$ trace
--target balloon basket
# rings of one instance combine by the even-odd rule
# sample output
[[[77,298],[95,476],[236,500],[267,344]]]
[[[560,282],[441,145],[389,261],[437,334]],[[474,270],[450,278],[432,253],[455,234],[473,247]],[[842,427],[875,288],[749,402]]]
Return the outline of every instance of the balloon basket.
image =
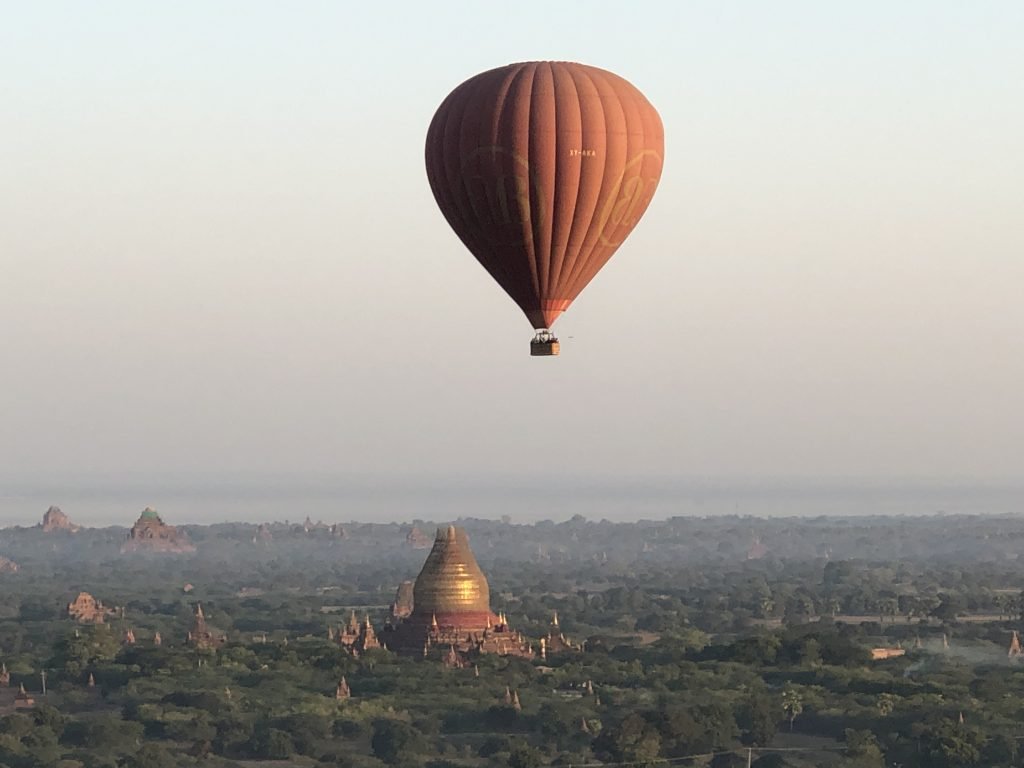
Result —
[[[534,338],[530,343],[531,356],[559,356],[560,346],[557,339],[550,336],[546,338]]]
[[[530,344],[531,356],[557,356],[560,350],[560,346],[557,338],[546,328],[538,328]]]

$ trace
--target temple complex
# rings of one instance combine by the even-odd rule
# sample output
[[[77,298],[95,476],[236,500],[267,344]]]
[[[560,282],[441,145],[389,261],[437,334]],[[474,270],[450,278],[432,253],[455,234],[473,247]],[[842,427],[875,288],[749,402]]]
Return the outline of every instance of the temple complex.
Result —
[[[1018,631],[1017,630],[1013,630],[1011,641],[1008,650],[1008,657],[1012,660],[1021,660],[1022,654],[1023,653]]]
[[[46,533],[61,531],[73,533],[80,530],[80,526],[71,523],[66,514],[57,506],[50,506],[42,518],[41,527],[42,531]]]
[[[211,631],[206,623],[201,604],[197,604],[192,629],[187,633],[186,642],[189,646],[199,649],[213,649],[223,645],[226,641],[226,637],[222,635],[218,635]]]
[[[102,624],[108,616],[114,616],[118,613],[116,609],[105,607],[102,602],[94,598],[90,593],[80,592],[73,602],[69,603],[66,610],[68,617],[80,623]]]
[[[582,650],[581,645],[572,642],[562,632],[559,625],[558,614],[554,612],[547,636],[541,638],[540,649],[540,654],[542,659],[546,659],[549,655],[555,655],[563,653],[578,652]]]
[[[367,615],[362,622],[358,622],[354,609],[347,624],[338,630],[334,639],[347,650],[358,656],[367,650],[382,647],[380,642]],[[329,637],[334,633],[330,630]]]
[[[138,552],[185,553],[195,552],[195,547],[184,532],[164,523],[156,511],[150,507],[146,507],[141,513],[137,521],[133,526],[121,548],[121,553]]]
[[[441,658],[451,666],[458,657],[458,666],[464,666],[469,659],[485,653],[529,657],[534,655],[529,642],[518,632],[511,629],[505,616],[491,612],[488,583],[471,550],[465,530],[452,526],[438,529],[434,544],[413,587],[412,611],[395,626],[389,625],[381,634],[386,647],[401,654]]]
[[[0,668],[0,687],[8,687],[10,684],[10,673],[6,666],[5,661]]]
[[[19,565],[15,562],[6,557],[0,556],[0,573],[16,573],[19,569]]]

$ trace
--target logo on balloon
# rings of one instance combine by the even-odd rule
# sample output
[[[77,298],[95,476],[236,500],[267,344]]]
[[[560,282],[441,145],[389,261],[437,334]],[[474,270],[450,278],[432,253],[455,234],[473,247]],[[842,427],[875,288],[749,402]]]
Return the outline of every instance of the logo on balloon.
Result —
[[[477,228],[491,243],[514,244],[523,242],[532,230],[533,217],[543,220],[545,212],[544,196],[527,160],[519,154],[498,146],[479,147],[463,157],[460,171],[466,194],[473,211]]]
[[[639,221],[652,199],[661,176],[662,164],[661,154],[653,150],[645,150],[628,162],[622,173],[615,182],[598,218],[601,244],[610,247],[618,247]]]

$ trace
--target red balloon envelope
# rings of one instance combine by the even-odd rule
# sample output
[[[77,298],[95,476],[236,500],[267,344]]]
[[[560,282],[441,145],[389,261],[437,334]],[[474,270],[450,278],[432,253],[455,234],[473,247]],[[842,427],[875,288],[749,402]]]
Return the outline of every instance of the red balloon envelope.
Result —
[[[548,330],[630,234],[651,201],[662,171],[664,138],[660,117],[641,92],[624,79],[600,68],[567,62],[530,62],[513,64],[479,74],[457,87],[440,105],[429,127],[426,142],[426,169],[433,195],[451,227],[486,270],[517,303],[538,332],[531,349],[534,354],[558,354],[558,343]]]

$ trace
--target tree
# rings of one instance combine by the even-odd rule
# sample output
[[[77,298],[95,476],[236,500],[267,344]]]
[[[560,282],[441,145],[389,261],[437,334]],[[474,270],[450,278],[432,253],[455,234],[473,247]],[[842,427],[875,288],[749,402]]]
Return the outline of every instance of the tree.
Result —
[[[260,723],[255,727],[251,742],[253,755],[260,758],[275,760],[284,760],[290,758],[295,751],[293,742],[289,734],[279,729],[271,727],[266,721]]]
[[[779,709],[772,698],[763,694],[756,694],[741,708],[738,723],[744,732],[744,741],[755,746],[765,746],[771,743],[775,736],[777,728]]]
[[[59,736],[63,731],[65,719],[63,715],[55,708],[46,704],[36,704],[31,713],[33,720],[37,726],[44,726],[50,728],[53,732]]]
[[[895,709],[898,698],[895,694],[884,692],[879,695],[876,704],[879,714],[883,717],[888,717]]]
[[[794,722],[797,716],[801,714],[803,710],[803,701],[799,692],[794,688],[787,686],[782,695],[782,703],[783,709],[789,721],[790,731],[792,731]]]
[[[629,715],[616,727],[605,729],[595,741],[595,749],[607,753],[615,762],[645,762],[653,760],[658,757],[661,747],[661,738],[658,731],[639,714],[634,713]]]
[[[107,624],[79,628],[65,635],[55,644],[54,654],[49,666],[60,668],[71,678],[82,678],[100,662],[105,662],[115,659],[120,647],[119,639]]]
[[[867,731],[858,731],[847,728],[845,732],[846,754],[849,759],[846,764],[853,768],[884,768],[885,764],[884,756],[874,735]]]
[[[501,735],[496,735],[486,738],[477,751],[480,757],[490,757],[499,752],[511,751],[511,743],[508,737]]]
[[[179,764],[163,744],[155,743],[146,743],[138,751],[123,763],[124,768],[174,768]]]
[[[102,714],[93,718],[71,722],[65,726],[61,740],[65,744],[92,748],[99,744],[107,751],[120,751],[134,748],[143,736],[143,727],[140,723],[122,720],[120,717],[106,714]]]
[[[374,729],[371,741],[371,746],[375,756],[388,763],[397,763],[406,752],[420,752],[420,734],[407,723],[391,719],[382,719],[374,722]]]
[[[922,738],[930,758],[928,765],[938,768],[970,768],[978,763],[981,756],[981,739],[978,733],[961,725],[948,721],[944,721],[926,730]]]
[[[1018,753],[1018,743],[1013,737],[1002,733],[998,733],[990,738],[982,750],[982,759],[985,765],[992,766],[1010,766],[1016,764]]]
[[[958,595],[952,595],[944,593],[939,595],[939,603],[931,611],[931,615],[943,621],[955,621],[958,615],[964,612],[966,606],[962,597]]]
[[[525,743],[521,742],[513,746],[508,761],[509,768],[539,768],[542,762],[540,753]]]

